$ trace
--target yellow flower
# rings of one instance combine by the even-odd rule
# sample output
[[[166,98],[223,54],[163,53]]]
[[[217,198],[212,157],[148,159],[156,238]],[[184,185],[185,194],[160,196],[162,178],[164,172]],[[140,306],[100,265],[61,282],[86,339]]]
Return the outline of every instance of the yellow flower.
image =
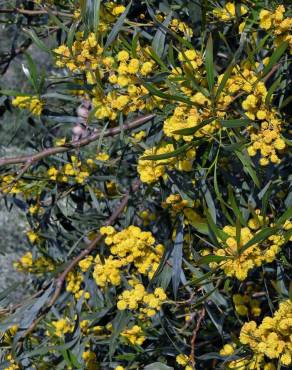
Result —
[[[37,233],[36,233],[32,230],[28,230],[26,234],[30,242],[33,244],[38,241],[39,237]]]
[[[219,355],[225,356],[229,356],[234,353],[235,349],[233,344],[225,344],[222,349],[221,349],[219,353],[221,354]]]
[[[142,139],[146,137],[146,132],[144,131],[140,131],[131,135],[138,141],[138,142],[142,140]]]
[[[142,328],[137,325],[134,325],[131,329],[127,329],[120,333],[121,336],[126,338],[129,342],[130,343],[134,345],[142,345],[146,338],[143,334],[143,332]]]
[[[124,5],[119,5],[115,6],[112,10],[112,14],[115,16],[117,16],[123,13],[125,10],[126,9]]]
[[[145,150],[144,154],[139,158],[138,163],[137,170],[140,176],[141,181],[147,183],[151,183],[156,181],[165,174],[167,164],[173,164],[174,160],[171,158],[168,160],[151,160],[143,159],[144,156],[157,155],[164,154],[173,151],[174,149],[172,144],[168,144],[159,148],[154,147],[150,149]]]
[[[180,354],[176,356],[176,362],[180,365],[185,366],[187,365],[189,361],[189,357],[187,355],[183,354]]]
[[[82,272],[86,272],[91,266],[93,262],[93,257],[91,256],[87,256],[86,258],[82,259],[79,263],[79,267],[81,268]]]
[[[118,61],[123,62],[124,62],[128,61],[129,57],[129,53],[125,50],[123,50],[119,52],[117,56]]]
[[[53,325],[55,331],[55,335],[58,337],[62,337],[63,336],[67,333],[72,332],[73,328],[74,328],[69,319],[65,318],[67,319],[62,318],[62,319],[56,321],[52,321],[52,325]]]
[[[32,114],[36,115],[40,115],[42,112],[44,106],[44,102],[40,100],[37,96],[18,96],[12,101],[12,105],[21,109],[25,109],[29,110]]]
[[[64,137],[62,138],[58,138],[60,139],[55,140],[55,145],[58,146],[63,146],[65,144],[66,140],[66,138]]]
[[[291,357],[292,353],[291,344],[292,311],[292,304],[291,300],[287,300],[280,303],[278,310],[275,312],[273,317],[266,316],[258,327],[254,321],[245,323],[241,329],[240,338],[241,343],[249,346],[256,356],[264,355],[270,359],[279,359],[283,365],[288,366],[291,364]]]
[[[58,170],[54,167],[50,167],[47,172],[48,175],[51,180],[56,180],[58,174]]]
[[[96,155],[96,160],[102,161],[106,161],[110,158],[108,154],[104,152],[101,152]]]
[[[148,61],[148,62],[143,63],[141,67],[140,71],[143,76],[145,76],[149,74],[153,71],[153,67],[154,67],[153,63]]]
[[[270,11],[263,9],[260,12],[259,16],[260,20],[260,27],[263,29],[267,30],[271,28],[272,24],[272,13]]]

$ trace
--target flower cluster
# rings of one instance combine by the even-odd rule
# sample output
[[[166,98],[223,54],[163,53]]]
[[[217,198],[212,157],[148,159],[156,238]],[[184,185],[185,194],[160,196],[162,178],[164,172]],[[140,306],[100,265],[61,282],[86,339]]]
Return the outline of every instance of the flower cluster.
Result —
[[[185,152],[181,157],[174,156],[170,156],[170,158],[164,159],[159,159],[155,160],[143,158],[149,156],[157,156],[162,155],[173,152],[174,148],[173,144],[164,143],[159,147],[153,147],[144,151],[143,155],[139,158],[138,163],[137,170],[140,176],[141,181],[149,184],[158,181],[160,178],[165,179],[167,178],[167,169],[171,170],[176,169],[180,171],[184,171],[188,172],[192,170],[192,164],[195,159],[196,153],[195,149],[190,149]]]
[[[21,109],[26,109],[30,111],[33,115],[37,115],[37,116],[41,115],[44,105],[44,101],[40,100],[38,96],[32,96],[26,95],[28,96],[19,96],[15,97],[12,101],[12,105]]]
[[[151,232],[147,232],[143,231],[138,227],[132,225],[127,228],[117,233],[114,228],[110,226],[101,228],[101,234],[106,235],[105,242],[110,248],[111,255],[102,261],[99,255],[96,255],[93,276],[98,286],[104,287],[108,283],[115,285],[120,285],[121,277],[121,268],[130,264],[132,264],[139,273],[152,277],[158,266],[164,249],[161,244],[155,245],[155,240]]]
[[[291,364],[292,348],[291,332],[292,324],[292,303],[289,299],[280,303],[278,310],[275,312],[273,317],[266,316],[263,320],[261,324],[257,326],[256,322],[252,321],[245,323],[241,329],[240,338],[241,343],[249,346],[253,351],[255,356],[260,355],[264,355],[270,359],[280,359],[282,366],[288,366]]]
[[[4,370],[19,370],[20,368],[16,361],[13,358],[11,354],[10,354],[6,356],[6,360],[9,361],[9,366],[4,368]]]
[[[236,16],[236,7],[235,3],[231,2],[227,2],[222,8],[217,8],[213,9],[213,15],[217,18],[225,22],[234,19]],[[239,16],[245,15],[247,13],[247,9],[244,5],[240,5],[239,14]]]
[[[199,223],[203,221],[202,218],[196,210],[200,205],[200,201],[198,200],[194,201],[183,199],[182,199],[181,195],[177,194],[170,194],[166,199],[161,205],[163,209],[169,209],[170,211],[171,216],[175,217],[178,214],[182,213],[185,217],[184,224],[196,225],[199,221]]]
[[[53,334],[58,337],[64,337],[64,335],[73,331],[74,327],[70,321],[69,318],[62,318],[54,322],[53,320],[51,323],[51,327],[53,330]],[[51,335],[51,333],[49,330],[46,334]]]
[[[148,293],[143,285],[135,280],[129,282],[134,286],[131,290],[126,290],[118,297],[117,308],[120,310],[125,310],[127,309],[135,311],[139,311],[141,318],[154,316],[160,309],[162,304],[164,303],[167,297],[163,289],[161,288],[156,288],[153,293]]]
[[[224,270],[224,273],[228,276],[235,276],[237,279],[242,280],[246,279],[249,271],[254,267],[262,265],[264,262],[269,263],[274,260],[281,247],[286,242],[280,232],[270,236],[267,239],[260,243],[254,243],[246,248],[245,245],[257,234],[253,232],[259,229],[264,216],[258,214],[256,218],[250,218],[248,227],[242,227],[240,230],[240,235],[237,236],[236,231],[236,227],[232,226],[226,226],[222,229],[226,236],[223,247],[213,251],[216,256],[226,257],[226,260],[222,260],[221,262],[212,262],[209,267],[218,267]]]
[[[83,276],[81,273],[75,272],[70,271],[66,278],[66,290],[72,293],[75,297],[77,301],[79,299],[84,295],[85,300],[90,298],[90,293],[84,291],[81,286],[83,282]]]
[[[253,316],[257,317],[261,314],[260,301],[255,299],[253,299],[247,294],[234,294],[232,298],[235,307],[235,311],[241,316],[248,316],[246,315],[250,314]]]
[[[88,167],[83,164],[78,159],[76,156],[71,156],[71,163],[66,163],[62,168],[58,169],[57,168],[53,166],[51,167],[47,170],[47,174],[50,180],[54,181],[58,181],[65,182],[73,181],[79,184],[83,184],[89,176],[90,174]]]
[[[89,370],[98,370],[99,368],[97,360],[97,356],[96,355],[93,351],[87,350],[82,353],[82,359],[84,360],[86,368],[84,369]]]
[[[126,329],[123,331],[122,331],[120,335],[126,339],[130,344],[135,345],[142,345],[146,338],[141,327],[137,325],[135,325],[130,328]]]
[[[139,217],[143,220],[143,226],[147,226],[151,224],[151,222],[155,221],[156,219],[156,215],[149,210],[144,210],[139,213]]]
[[[114,56],[104,56],[101,63],[103,67],[104,82],[110,84],[112,91],[106,94],[102,91],[95,89],[95,93],[92,102],[96,111],[95,116],[99,119],[106,119],[115,120],[120,112],[126,115],[141,110],[151,110],[155,106],[159,106],[160,99],[157,97],[147,98],[148,92],[147,88],[141,84],[140,79],[151,76],[155,71],[155,63],[150,54],[148,48],[143,48],[138,45],[133,57],[128,50],[121,50]],[[95,83],[92,79],[91,83]]]
[[[265,105],[265,101],[267,94],[267,90],[263,82],[258,82],[256,85],[252,94],[248,95],[241,105],[246,112],[244,113],[252,120],[259,119],[259,130],[252,126],[249,127],[249,132],[252,144],[248,148],[248,155],[255,156],[257,151],[260,151],[261,156],[260,163],[262,165],[266,165],[270,162],[275,163],[279,163],[280,159],[278,158],[277,151],[281,153],[285,147],[285,141],[280,137],[282,122],[277,116],[275,111],[267,109]]]
[[[292,37],[291,33],[292,29],[292,17],[285,17],[286,8],[282,5],[279,5],[274,12],[264,9],[261,10],[259,15],[260,23],[261,28],[268,31],[272,31],[275,37],[275,45],[277,46],[286,41],[289,43],[290,51],[292,54]]]
[[[180,354],[176,356],[176,362],[178,365],[183,366],[185,370],[193,370],[193,368],[190,364],[190,356],[188,356],[184,354]]]
[[[86,40],[82,40],[83,34],[79,35],[80,39],[75,41],[72,46],[71,49],[67,46],[63,44],[57,48],[53,50],[56,55],[56,66],[61,68],[66,67],[71,71],[76,73],[81,71],[96,71],[98,68],[102,53],[103,53],[103,49],[97,42],[96,37],[94,33],[90,33]],[[89,74],[90,77],[90,72],[88,72]]]
[[[190,38],[193,36],[193,32],[192,28],[188,26],[188,24],[177,18],[173,18],[167,27],[174,32],[180,34],[182,34],[184,38]],[[160,22],[166,21],[165,20],[166,17],[165,14],[158,12],[160,13],[156,14],[156,19]]]
[[[18,261],[13,264],[15,268],[19,270],[19,271],[23,271],[38,274],[46,272],[53,271],[55,268],[54,264],[52,260],[43,256],[33,259],[33,256],[31,252],[27,252]]]

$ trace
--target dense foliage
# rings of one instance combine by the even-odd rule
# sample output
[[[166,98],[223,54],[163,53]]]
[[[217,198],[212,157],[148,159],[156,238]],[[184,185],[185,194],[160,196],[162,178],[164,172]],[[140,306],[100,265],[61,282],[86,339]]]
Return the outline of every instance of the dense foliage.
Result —
[[[11,288],[1,294],[1,369],[142,369],[149,370],[186,369],[283,369],[291,366],[292,346],[291,251],[288,244],[292,234],[291,183],[289,113],[291,77],[292,20],[289,2],[243,0],[239,2],[176,0],[123,1],[82,0],[8,1],[0,10],[1,27],[11,36],[9,50],[1,53],[1,74],[7,73],[14,58],[18,58],[29,85],[19,92],[8,86],[1,86],[1,116],[22,110],[24,123],[28,128],[23,136],[27,147],[27,155],[0,158],[1,207],[19,207],[27,218],[27,252],[13,265],[21,274],[31,274],[34,293],[28,293],[22,303],[10,305]],[[32,44],[46,54],[46,66],[29,52]]]

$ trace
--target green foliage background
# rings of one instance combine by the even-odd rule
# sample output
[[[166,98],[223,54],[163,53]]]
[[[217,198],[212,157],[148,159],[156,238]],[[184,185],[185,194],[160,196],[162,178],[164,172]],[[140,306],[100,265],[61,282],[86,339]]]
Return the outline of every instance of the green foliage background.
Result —
[[[262,9],[274,11],[278,5],[285,5],[287,17],[291,17],[290,1],[236,1],[236,15],[225,22],[215,17],[212,10],[224,8],[226,1],[120,1],[126,8],[125,12],[110,20],[107,31],[100,31],[98,22],[103,21],[105,2],[96,0],[70,1],[16,1],[0,2],[0,15],[3,31],[0,54],[1,90],[0,102],[1,122],[1,213],[16,209],[26,217],[27,229],[37,235],[37,240],[20,240],[32,254],[33,262],[28,275],[31,282],[22,302],[16,302],[11,287],[1,293],[1,369],[118,369],[120,365],[127,369],[219,369],[232,368],[232,361],[243,360],[240,369],[273,369],[286,368],[278,356],[271,358],[263,356],[255,366],[252,362],[257,355],[250,347],[241,343],[239,336],[244,322],[255,320],[259,325],[265,316],[273,316],[281,301],[291,301],[291,251],[288,246],[292,230],[284,227],[291,218],[291,134],[289,130],[291,97],[291,55],[286,42],[275,45],[275,34],[260,28],[259,15]],[[116,56],[120,50],[128,50],[132,57],[139,41],[143,49],[150,45],[155,66],[151,75],[137,77],[147,91],[145,100],[155,101],[151,109],[144,108],[133,112],[119,111],[115,120],[96,118],[96,107],[89,113],[87,135],[101,131],[99,138],[84,146],[71,145],[72,128],[83,122],[77,107],[84,107],[86,100],[93,100],[96,86],[108,94],[113,86],[99,76],[93,85],[86,78],[86,70],[73,73],[66,68],[57,68],[55,61],[58,57],[54,49],[63,44],[71,48],[81,30],[85,39],[94,31],[107,56]],[[226,108],[223,118],[218,119],[219,128],[209,135],[196,136],[211,120],[177,132],[181,139],[167,138],[162,126],[181,102],[191,106],[189,96],[180,90],[180,83],[190,86],[196,92],[203,92],[212,102],[212,112],[217,119],[218,75],[224,75],[221,92],[231,77],[231,68],[247,60],[255,70],[258,62],[257,79],[265,83],[270,101],[266,101],[267,109],[275,109],[282,122],[281,136],[287,145],[280,153],[280,162],[261,167],[259,154],[250,158],[247,149],[251,141],[248,127],[252,125],[259,131],[260,124],[257,118],[251,120],[242,107],[244,93]],[[52,300],[58,288],[58,282],[72,261],[81,254],[124,200],[126,205],[116,216],[112,225],[120,231],[133,224],[150,233],[166,248],[152,277],[135,272],[131,264],[123,270],[121,285],[108,284],[105,288],[98,286],[92,274],[94,265],[83,274],[82,289],[90,293],[90,299],[75,296],[66,289],[69,281],[63,280],[56,300]],[[236,239],[240,242],[241,232],[251,218],[257,219],[257,209],[264,218],[250,244],[244,244],[238,255],[254,244],[264,252],[271,235],[281,235],[284,241],[274,260],[251,269],[246,279],[240,281],[213,264],[227,259],[215,253],[225,242],[224,226],[231,225],[236,229]],[[158,286],[165,290],[167,299],[154,317],[141,319],[135,310],[118,310],[117,303],[120,293],[130,288],[129,278],[135,276],[150,293]],[[154,146],[163,147],[165,142],[173,144],[173,150],[146,157],[151,163],[167,162],[165,174],[152,183],[141,182],[137,167],[145,150]],[[93,159],[95,166],[83,183],[73,178],[64,182],[51,178],[48,170],[55,168],[61,173],[64,165],[71,164],[73,154],[85,167],[88,159]],[[55,146],[59,138],[66,138],[67,150],[33,162],[19,178],[23,163],[5,163],[5,158],[33,154]],[[188,69],[172,81],[168,79],[174,68],[182,67],[177,53],[193,49],[201,53],[203,62],[201,76]],[[12,106],[13,96],[34,95],[45,102],[41,115]],[[255,317],[251,311],[242,316],[236,310],[233,298],[237,293],[259,301],[260,314]],[[164,203],[171,194],[178,194],[198,216],[189,220],[183,208],[176,212]],[[129,343],[120,333],[137,324],[143,329],[145,340],[141,345]],[[173,162],[185,159],[190,148],[197,150],[189,172],[178,171]],[[192,38],[169,28],[170,19],[179,19],[193,30]],[[62,336],[55,335],[52,323],[63,318],[72,323],[72,330]],[[103,263],[110,253],[102,237],[90,252],[92,256],[101,255]],[[226,356],[221,350],[225,343],[234,343],[235,351]],[[146,116],[144,123],[129,131],[125,125]],[[99,152],[109,153],[109,159],[104,162],[95,158]],[[52,264],[52,269],[36,264],[42,257]],[[7,175],[11,176],[12,185],[21,189],[15,192],[4,180]],[[186,354],[187,362],[181,365],[175,359],[180,354]],[[145,130],[145,137],[140,142],[132,135]],[[87,361],[82,354],[87,351],[93,353],[93,362]],[[107,129],[118,129],[119,135],[103,135]],[[89,320],[88,332],[83,332],[80,323]],[[246,6],[247,14],[241,17],[239,5]],[[247,26],[242,33],[238,27],[244,18]],[[97,334],[89,329],[99,325],[103,330]],[[42,209],[33,214],[29,208],[36,205]],[[143,211],[156,216],[151,219],[143,216]],[[70,271],[81,273],[77,263]],[[266,65],[261,64],[265,57],[271,58]],[[190,141],[184,142],[182,135],[190,136]],[[76,9],[80,13],[71,18]],[[155,17],[164,13],[164,18]]]

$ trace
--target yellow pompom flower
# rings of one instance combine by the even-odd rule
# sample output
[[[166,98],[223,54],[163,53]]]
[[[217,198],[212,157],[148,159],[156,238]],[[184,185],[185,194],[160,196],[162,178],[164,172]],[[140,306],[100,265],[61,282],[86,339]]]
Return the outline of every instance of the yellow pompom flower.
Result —
[[[40,116],[41,114],[45,103],[36,96],[18,96],[12,100],[12,105],[21,109],[25,109],[29,110],[32,114]]]
[[[242,328],[240,334],[240,339],[241,343],[247,345],[251,348],[255,355],[264,355],[270,359],[279,359],[282,365],[287,366],[291,365],[292,347],[291,335],[292,319],[292,304],[291,300],[287,300],[280,303],[278,310],[275,312],[273,317],[266,316],[263,320],[261,324],[258,325],[253,321],[245,323]]]

